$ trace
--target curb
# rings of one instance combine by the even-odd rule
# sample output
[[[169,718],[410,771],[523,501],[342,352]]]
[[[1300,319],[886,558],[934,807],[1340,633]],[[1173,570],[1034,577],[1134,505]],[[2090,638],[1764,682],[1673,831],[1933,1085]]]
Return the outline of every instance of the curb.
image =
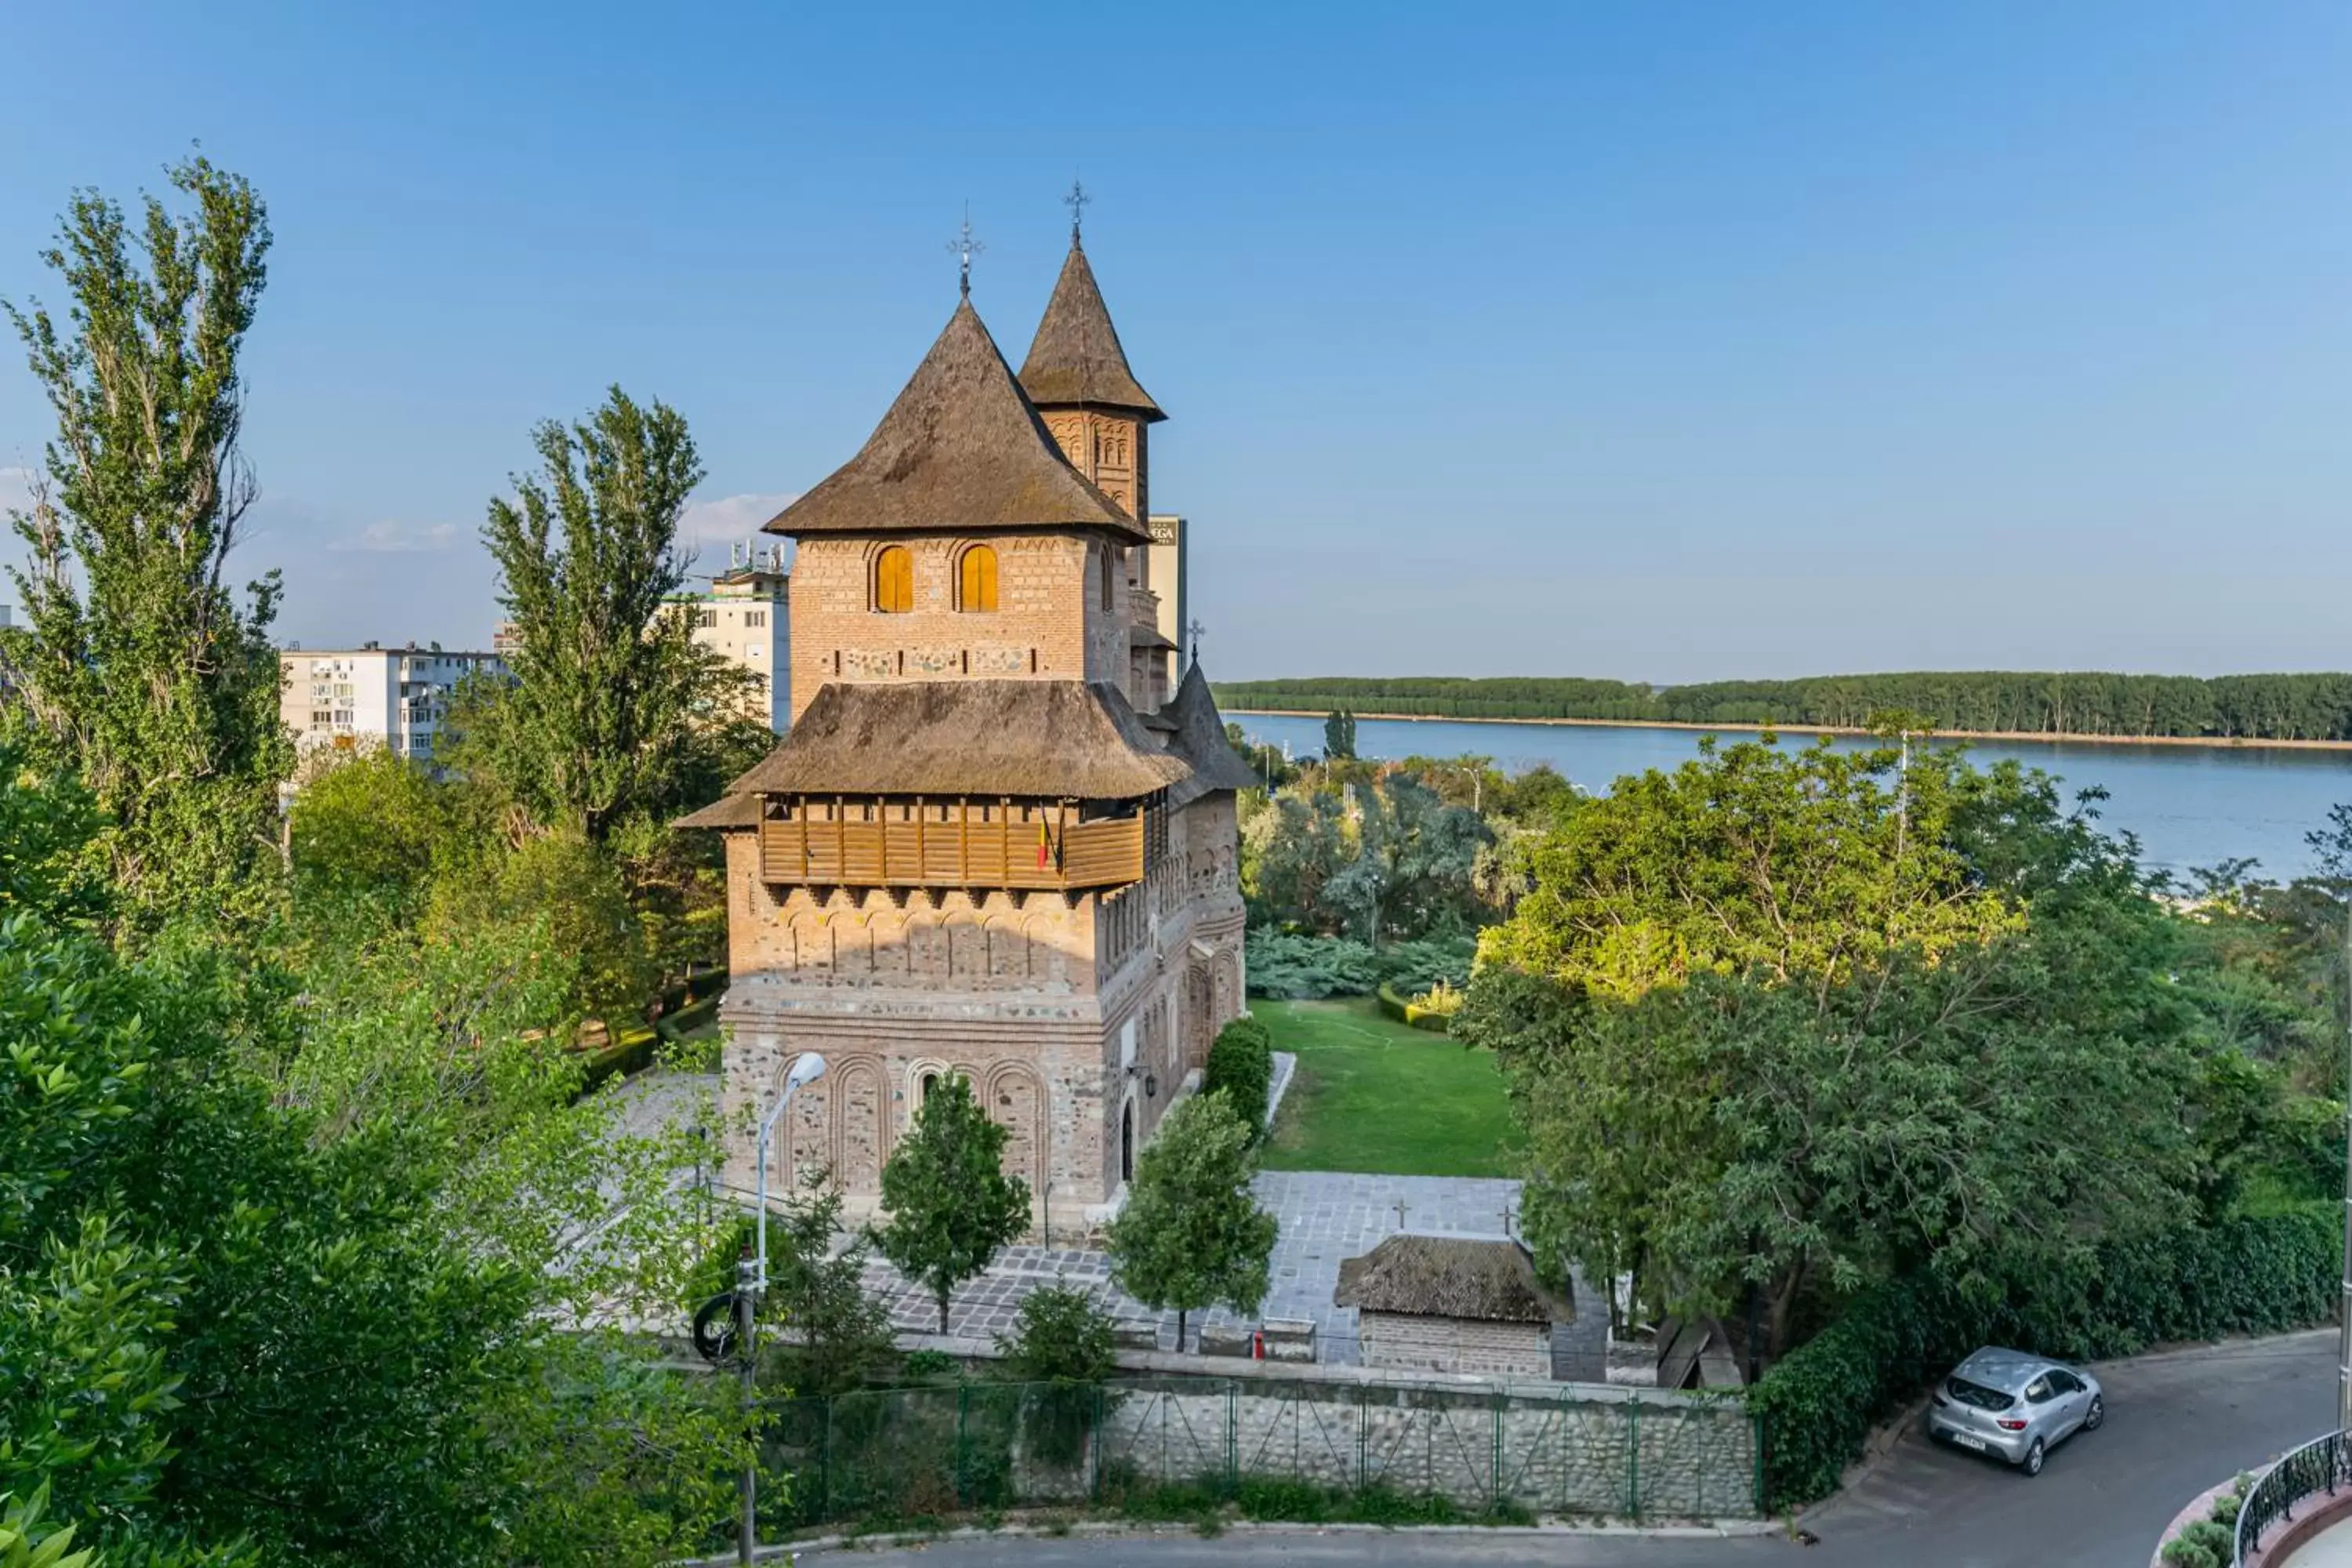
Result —
[[[1280,1536],[1398,1535],[1527,1539],[1573,1537],[1689,1539],[1731,1539],[1780,1533],[1781,1526],[1772,1520],[1732,1520],[1659,1525],[1569,1522],[1532,1526],[1433,1525],[1416,1526],[1220,1520],[1219,1533]],[[1191,1536],[1200,1533],[1193,1525],[1175,1522],[1133,1523],[1118,1521],[1081,1521],[1057,1528],[1010,1523],[991,1531],[969,1525],[943,1531],[824,1536],[754,1548],[754,1561],[788,1563],[800,1553],[903,1549],[936,1543],[996,1540],[1087,1538],[1103,1539]],[[740,1558],[731,1552],[671,1563],[670,1568],[730,1568]]]

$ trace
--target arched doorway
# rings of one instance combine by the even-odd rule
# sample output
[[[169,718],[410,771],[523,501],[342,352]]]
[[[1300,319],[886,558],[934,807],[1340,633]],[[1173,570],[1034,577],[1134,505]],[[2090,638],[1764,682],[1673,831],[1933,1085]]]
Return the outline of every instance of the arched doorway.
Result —
[[[1135,1131],[1134,1108],[1131,1100],[1123,1107],[1120,1134],[1120,1178],[1123,1183],[1131,1183],[1134,1177]]]

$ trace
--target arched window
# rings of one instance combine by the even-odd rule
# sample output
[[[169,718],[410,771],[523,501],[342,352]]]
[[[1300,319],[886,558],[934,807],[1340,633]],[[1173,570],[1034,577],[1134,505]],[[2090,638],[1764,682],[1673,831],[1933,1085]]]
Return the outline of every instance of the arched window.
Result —
[[[990,546],[975,545],[965,550],[961,558],[959,608],[966,612],[995,612],[998,607],[998,563],[996,553]]]
[[[884,549],[875,557],[873,602],[876,610],[886,613],[908,613],[913,609],[913,576],[911,552],[903,546],[891,545]]]
[[[1099,593],[1101,607],[1107,611],[1114,608],[1114,566],[1116,548],[1106,542],[1101,547]]]

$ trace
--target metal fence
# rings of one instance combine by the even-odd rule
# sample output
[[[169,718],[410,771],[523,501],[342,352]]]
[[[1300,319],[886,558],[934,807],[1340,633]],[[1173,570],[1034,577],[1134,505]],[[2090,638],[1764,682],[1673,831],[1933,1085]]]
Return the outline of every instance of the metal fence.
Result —
[[[2297,1504],[2322,1495],[2332,1498],[2352,1483],[2352,1451],[2347,1451],[2345,1432],[2330,1433],[2288,1453],[2253,1483],[2242,1504],[2236,1529],[2235,1561],[2242,1564],[2250,1560],[2272,1526],[2291,1519]]]
[[[780,1402],[770,1408],[764,1467],[790,1474],[790,1505],[773,1522],[799,1526],[855,1520],[905,1520],[1023,1506],[1114,1503],[1156,1488],[1184,1487],[1244,1501],[1254,1483],[1293,1483],[1331,1495],[1374,1492],[1447,1500],[1469,1514],[1501,1509],[1633,1519],[1751,1517],[1760,1513],[1762,1447],[1754,1419],[1733,1403],[1592,1396],[1591,1391],[1507,1391],[1247,1379],[1163,1378],[1102,1386],[971,1383]]]

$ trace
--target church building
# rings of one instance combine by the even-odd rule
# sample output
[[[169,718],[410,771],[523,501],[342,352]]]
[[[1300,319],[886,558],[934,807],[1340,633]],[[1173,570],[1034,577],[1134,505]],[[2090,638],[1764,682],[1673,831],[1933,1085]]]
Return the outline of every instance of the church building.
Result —
[[[857,455],[765,525],[797,541],[789,644],[791,728],[772,753],[685,824],[726,835],[730,962],[723,1081],[729,1184],[754,1186],[754,1116],[772,1104],[793,1058],[816,1050],[829,1066],[780,1124],[771,1187],[825,1169],[856,1215],[873,1211],[883,1165],[928,1093],[949,1076],[962,1078],[1009,1134],[1007,1168],[1029,1182],[1038,1232],[1076,1237],[1108,1219],[1160,1117],[1197,1080],[1213,1035],[1244,1006],[1243,928],[1234,792],[1250,784],[1197,664],[1179,671],[1150,574],[1150,430],[1166,417],[1131,370],[1074,225],[1071,247],[1020,374],[1014,375],[970,300],[969,282],[946,327]]]

